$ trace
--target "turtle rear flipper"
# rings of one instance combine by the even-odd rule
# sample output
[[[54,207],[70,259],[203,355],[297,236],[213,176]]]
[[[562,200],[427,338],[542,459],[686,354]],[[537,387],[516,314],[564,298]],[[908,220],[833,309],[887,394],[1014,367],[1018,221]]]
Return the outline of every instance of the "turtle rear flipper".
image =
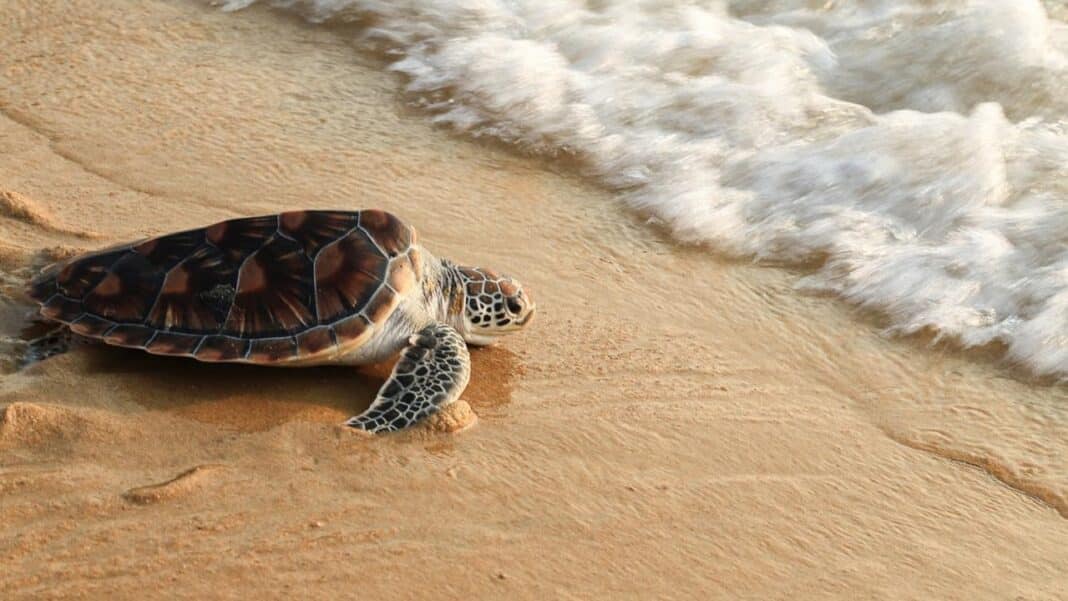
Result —
[[[67,352],[71,349],[75,342],[75,336],[67,325],[62,323],[40,320],[36,320],[23,332],[25,342],[17,361],[17,368],[22,369],[36,363]]]
[[[466,344],[458,332],[449,326],[439,323],[426,327],[410,339],[391,375],[367,410],[347,421],[346,425],[376,433],[400,430],[432,414],[457,399],[466,387],[470,376],[470,360]]]

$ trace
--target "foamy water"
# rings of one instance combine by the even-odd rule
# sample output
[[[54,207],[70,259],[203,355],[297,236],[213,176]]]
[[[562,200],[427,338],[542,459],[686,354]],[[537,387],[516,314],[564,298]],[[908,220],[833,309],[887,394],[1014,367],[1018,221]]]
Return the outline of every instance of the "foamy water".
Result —
[[[575,155],[589,176],[620,192],[629,204],[668,226],[681,242],[701,243],[733,255],[817,267],[800,285],[885,313],[898,334],[930,329],[967,347],[1004,342],[1010,358],[1037,373],[1068,377],[1068,64],[1068,10],[1057,0],[866,0],[839,3],[804,0],[750,0],[701,2],[512,0],[274,0],[314,21],[365,23],[364,35],[397,54],[392,68],[409,76],[408,88],[439,122],[474,136],[489,136],[550,154]],[[239,9],[255,0],[233,0],[225,7]]]

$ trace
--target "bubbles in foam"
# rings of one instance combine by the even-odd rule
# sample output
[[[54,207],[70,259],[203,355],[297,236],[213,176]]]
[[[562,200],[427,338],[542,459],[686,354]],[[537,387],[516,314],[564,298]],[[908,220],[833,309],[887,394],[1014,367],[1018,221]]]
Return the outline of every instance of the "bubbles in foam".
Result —
[[[392,68],[409,76],[409,91],[420,96],[438,121],[472,135],[487,135],[545,151],[574,153],[592,178],[620,191],[632,206],[658,217],[683,241],[703,243],[733,255],[819,266],[802,283],[888,314],[897,333],[929,328],[966,346],[1002,342],[1011,356],[1038,373],[1068,375],[1068,25],[1050,0],[871,0],[838,4],[800,0],[728,0],[699,2],[522,0],[277,0],[316,21],[359,19],[370,24],[364,34],[400,54]],[[252,2],[239,0],[227,5],[237,9]]]

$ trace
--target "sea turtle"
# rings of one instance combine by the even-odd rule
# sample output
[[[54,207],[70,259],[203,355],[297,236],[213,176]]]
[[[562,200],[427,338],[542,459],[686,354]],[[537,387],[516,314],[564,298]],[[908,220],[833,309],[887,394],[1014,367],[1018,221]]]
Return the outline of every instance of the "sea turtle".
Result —
[[[211,362],[233,362],[277,366],[333,364],[359,365],[383,361],[400,351],[400,360],[368,409],[345,424],[372,432],[400,430],[459,398],[471,374],[467,344],[482,346],[528,325],[536,308],[517,280],[488,269],[462,266],[434,257],[417,242],[415,230],[390,213],[381,210],[343,211],[309,210],[238,219],[102,250],[48,267],[30,283],[29,295],[40,303],[39,314],[46,320],[65,324],[75,334],[114,345]]]

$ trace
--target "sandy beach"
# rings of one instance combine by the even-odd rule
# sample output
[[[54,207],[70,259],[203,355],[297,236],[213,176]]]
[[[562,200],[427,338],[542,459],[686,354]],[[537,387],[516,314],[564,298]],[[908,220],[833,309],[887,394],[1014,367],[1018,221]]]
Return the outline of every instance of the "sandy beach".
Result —
[[[623,599],[1064,599],[1068,577],[1068,389],[1001,363],[996,347],[961,352],[923,335],[888,339],[881,316],[794,289],[802,271],[728,260],[700,246],[686,246],[560,161],[551,162],[498,144],[463,138],[435,126],[402,95],[403,77],[387,70],[385,58],[356,46],[347,26],[317,26],[259,5],[233,14],[193,1],[10,0],[0,7],[0,593],[4,599],[94,598]],[[514,273],[528,286],[540,309],[536,323],[497,346],[473,351],[472,383],[464,397],[480,419],[473,429],[450,435],[423,428],[371,439],[338,425],[368,405],[389,368],[274,369],[201,363],[91,346],[16,370],[30,303],[21,290],[35,271],[59,256],[231,218],[302,208],[370,208],[391,210],[418,228],[421,242],[440,256]]]

